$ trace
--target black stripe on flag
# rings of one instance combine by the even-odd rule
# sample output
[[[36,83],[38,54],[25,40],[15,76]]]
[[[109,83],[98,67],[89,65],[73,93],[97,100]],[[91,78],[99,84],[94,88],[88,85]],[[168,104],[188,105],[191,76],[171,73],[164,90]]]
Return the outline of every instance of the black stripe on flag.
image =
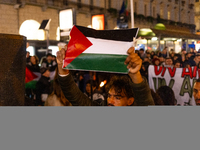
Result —
[[[139,28],[128,29],[112,30],[97,30],[76,25],[76,26],[79,30],[80,31],[87,37],[99,38],[101,39],[110,40],[121,41],[125,41],[129,42],[133,41],[133,37],[136,37],[138,32]]]

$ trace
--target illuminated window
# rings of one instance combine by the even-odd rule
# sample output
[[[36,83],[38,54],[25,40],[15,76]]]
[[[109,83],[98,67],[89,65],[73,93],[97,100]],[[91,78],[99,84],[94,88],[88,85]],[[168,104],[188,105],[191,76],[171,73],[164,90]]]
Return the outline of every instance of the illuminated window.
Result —
[[[50,46],[47,48],[52,50],[52,55],[55,55],[55,57],[58,50],[59,52],[59,47],[57,46]]]
[[[92,27],[97,30],[104,30],[104,15],[94,15],[96,16],[92,16]]]
[[[56,40],[59,41],[60,41],[60,28],[58,27],[57,29]]]
[[[59,17],[60,25],[60,29],[63,30],[67,30],[72,28],[73,24],[73,14],[72,9],[70,9],[66,10],[60,11]]]
[[[29,46],[26,50],[26,51],[30,52],[30,56],[34,56],[35,54],[35,50],[33,46]]]
[[[23,22],[20,28],[19,33],[19,34],[27,37],[27,40],[45,40],[45,34],[43,30],[39,30],[40,25],[41,24],[34,20],[27,20]]]
[[[171,14],[169,10],[168,12],[168,20],[170,20],[171,16]]]

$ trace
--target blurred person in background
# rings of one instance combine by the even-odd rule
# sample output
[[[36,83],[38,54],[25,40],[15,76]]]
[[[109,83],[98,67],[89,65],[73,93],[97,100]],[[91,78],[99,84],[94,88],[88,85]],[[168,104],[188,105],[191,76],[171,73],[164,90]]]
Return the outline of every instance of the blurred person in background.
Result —
[[[155,105],[159,105],[163,106],[164,104],[164,103],[161,97],[155,92],[151,89],[151,94],[153,98]]]
[[[32,73],[36,72],[40,73],[39,60],[37,56],[35,55],[30,57],[30,61],[31,62],[27,63],[26,67],[32,72],[34,72]],[[26,96],[30,98],[31,99],[33,99],[35,94],[35,89],[33,87],[29,87],[25,89]]]
[[[173,63],[172,58],[168,57],[165,59],[165,62],[164,67],[173,67]]]
[[[141,48],[139,51],[139,56],[140,56],[143,61],[145,57],[146,59],[146,54],[144,50],[144,49]]]
[[[155,58],[152,60],[152,64],[156,66],[160,66],[160,59],[159,58]]]
[[[36,106],[43,106],[49,94],[51,94],[51,90],[52,86],[51,88],[50,76],[50,72],[48,68],[41,68],[41,70],[40,68],[41,76],[39,80],[36,84]]]
[[[165,58],[167,58],[167,54],[168,48],[166,46],[161,53],[161,56]]]
[[[177,99],[176,101],[174,92],[170,87],[166,86],[161,86],[161,87],[157,89],[156,93],[160,96],[163,101],[164,105],[171,105],[172,106],[177,105]]]
[[[99,104],[100,105],[104,104],[105,103],[104,101],[105,99],[102,93],[100,93],[102,92],[98,90],[98,86],[97,81],[93,80],[89,80],[86,82],[86,85],[85,89],[86,89],[84,94],[88,97]],[[91,94],[93,95],[92,98],[91,98]],[[91,89],[92,86],[92,91]]]
[[[30,56],[31,58],[30,53],[29,51],[28,51],[26,51],[26,63],[29,63],[30,61]]]
[[[56,59],[55,61],[52,55],[52,54],[48,53],[46,56],[46,59],[42,62],[41,67],[42,68],[49,68],[50,73],[51,71],[55,71],[55,70],[57,66],[57,64]]]
[[[30,60],[29,64],[28,62],[26,66],[30,71],[35,72],[40,72],[39,62],[39,58],[35,55],[30,57]]]
[[[181,68],[181,63],[177,60],[176,62],[175,60],[174,67],[177,68]]]
[[[190,65],[193,66],[198,66],[198,65],[200,62],[200,54],[197,54],[197,56],[196,54],[194,58],[189,60]]]
[[[72,106],[70,102],[66,99],[64,95],[58,82],[58,69],[56,69],[56,73],[53,81],[53,92],[49,95],[48,96],[48,97],[45,102],[44,106]]]

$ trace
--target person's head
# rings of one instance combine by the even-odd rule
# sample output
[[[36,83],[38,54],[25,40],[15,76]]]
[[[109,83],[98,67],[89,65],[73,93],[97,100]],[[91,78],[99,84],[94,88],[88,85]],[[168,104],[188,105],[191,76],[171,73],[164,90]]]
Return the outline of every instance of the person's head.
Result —
[[[190,57],[194,54],[190,53],[187,53],[186,55],[186,59],[190,59]]]
[[[179,61],[175,61],[174,66],[176,68],[181,68],[181,63]]]
[[[195,63],[198,65],[200,61],[200,55],[198,54],[197,54],[194,59]]]
[[[177,104],[177,99],[176,101],[174,92],[170,87],[166,86],[162,86],[155,92],[161,97],[162,101],[163,99],[164,105],[172,105],[172,106]]]
[[[146,53],[146,56],[149,58],[151,58],[151,54],[149,53],[150,52]]]
[[[55,61],[56,61],[56,56],[54,55],[52,55],[52,60]]]
[[[92,85],[92,91],[94,91],[97,87],[97,82],[94,80],[88,80],[86,83],[86,92],[89,94],[91,94],[91,83]]]
[[[175,54],[176,53],[171,53],[170,56],[172,58],[174,58]]]
[[[151,54],[152,56],[156,54],[155,53],[154,51],[151,51]]]
[[[190,68],[191,67],[189,63],[186,63],[184,68]]]
[[[165,65],[171,65],[169,66],[173,65],[173,63],[172,59],[168,57],[168,58],[165,59]]]
[[[162,55],[160,58],[159,56],[160,62],[161,63],[165,62],[165,59]]]
[[[184,54],[186,54],[187,53],[185,49],[182,49],[181,53]]]
[[[106,89],[108,93],[107,100],[107,105],[110,106],[129,106],[133,105],[134,101],[134,95],[131,84],[132,84],[129,77],[127,76],[115,76],[113,77],[112,77],[110,82],[106,85]]]
[[[163,54],[167,54],[167,47],[165,47],[162,52]]]
[[[154,59],[153,59],[152,63],[154,64],[152,65],[159,66],[160,64],[160,59],[156,58]]]
[[[195,83],[193,89],[193,94],[196,104],[196,105],[200,106],[200,77]]]
[[[140,54],[143,54],[144,53],[144,49],[141,48],[139,51]]]
[[[193,48],[192,48],[190,48],[190,52],[192,52],[193,54],[194,50]]]
[[[150,62],[150,61],[149,57],[145,57],[143,62]]]
[[[48,53],[46,56],[46,58],[47,62],[51,62],[52,60],[52,54]]]
[[[30,62],[35,65],[35,64],[39,64],[39,60],[37,56],[35,55],[30,57]]]
[[[157,55],[153,55],[152,58],[153,59],[158,58],[158,56]]]
[[[40,71],[41,75],[46,77],[50,77],[50,73],[49,68],[44,68],[44,67],[40,69]]]
[[[26,51],[26,57],[27,59],[30,55],[30,52],[28,51]]]
[[[174,55],[173,59],[175,62],[178,58],[179,59],[178,55]]]

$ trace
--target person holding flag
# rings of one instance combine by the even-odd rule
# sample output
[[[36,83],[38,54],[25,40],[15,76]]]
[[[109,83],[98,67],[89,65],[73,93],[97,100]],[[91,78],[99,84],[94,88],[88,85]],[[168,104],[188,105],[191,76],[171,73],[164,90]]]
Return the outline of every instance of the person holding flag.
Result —
[[[125,75],[122,77],[117,77],[111,81],[108,91],[107,104],[109,106],[143,106],[154,105],[154,103],[153,99],[151,95],[151,92],[146,79],[142,77],[140,73],[140,69],[142,64],[141,58],[135,53],[135,49],[136,48],[132,47],[128,49],[127,54],[128,54],[124,63],[126,63],[125,64],[129,70],[128,74],[129,78]],[[99,106],[95,101],[91,101],[87,96],[80,91],[73,79],[72,75],[70,75],[70,73],[69,69],[63,69],[63,64],[65,57],[66,52],[63,48],[62,50],[57,52],[58,74],[59,72],[58,81],[63,92],[65,96],[70,102],[73,106]]]

